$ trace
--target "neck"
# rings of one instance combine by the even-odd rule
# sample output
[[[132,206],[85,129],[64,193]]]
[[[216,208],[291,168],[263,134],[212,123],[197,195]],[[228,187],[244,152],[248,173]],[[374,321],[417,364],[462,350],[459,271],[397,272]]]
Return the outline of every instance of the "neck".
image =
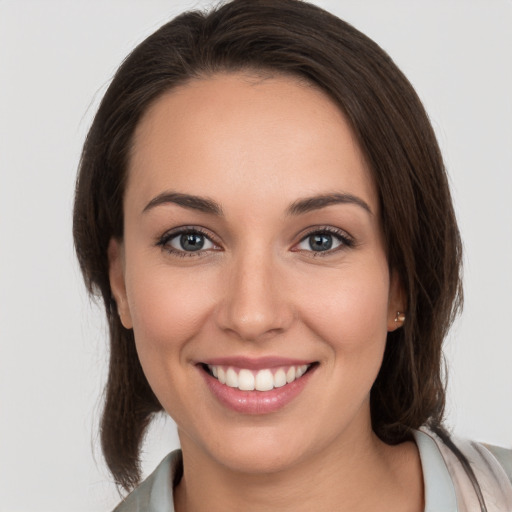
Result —
[[[271,472],[248,473],[233,470],[219,463],[207,454],[196,449],[185,436],[181,435],[184,461],[184,474],[182,480],[175,490],[175,507],[177,512],[223,512],[227,510],[241,510],[252,512],[264,510],[304,512],[314,510],[320,512],[343,511],[360,512],[369,510],[420,511],[423,507],[423,487],[421,467],[416,446],[411,442],[392,447],[379,440],[371,430],[345,435],[324,450],[298,461],[293,467],[287,467]]]

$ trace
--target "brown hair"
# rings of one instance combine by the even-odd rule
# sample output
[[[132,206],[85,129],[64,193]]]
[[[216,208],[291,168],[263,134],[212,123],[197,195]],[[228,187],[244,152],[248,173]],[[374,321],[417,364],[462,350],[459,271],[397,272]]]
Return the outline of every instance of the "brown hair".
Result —
[[[140,480],[139,451],[143,435],[154,413],[162,410],[144,375],[136,354],[133,332],[121,326],[109,284],[107,249],[110,238],[123,236],[122,201],[131,141],[138,120],[158,96],[179,84],[220,71],[251,71],[293,75],[310,81],[331,97],[339,106],[350,123],[373,174],[380,200],[383,228],[390,268],[399,274],[407,300],[407,319],[403,328],[389,333],[382,367],[371,392],[372,428],[382,440],[393,445],[410,437],[410,431],[426,423],[435,428],[441,427],[445,398],[442,370],[442,341],[462,301],[461,278],[461,244],[442,158],[430,122],[412,86],[384,51],[378,45],[350,25],[316,6],[297,0],[234,0],[207,13],[191,12],[180,15],[143,41],[120,66],[102,101],[84,145],[76,187],[73,230],[77,255],[89,292],[102,294],[110,329],[110,362],[101,427],[102,449],[108,465],[117,482],[128,490]]]

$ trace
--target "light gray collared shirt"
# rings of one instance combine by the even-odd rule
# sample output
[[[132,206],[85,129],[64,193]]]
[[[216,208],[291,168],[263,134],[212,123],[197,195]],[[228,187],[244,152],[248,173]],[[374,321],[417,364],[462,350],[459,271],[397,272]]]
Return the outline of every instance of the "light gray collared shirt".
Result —
[[[444,444],[440,438],[426,428],[414,432],[414,438],[419,450],[423,474],[425,495],[425,512],[473,512],[481,510],[477,494],[466,472],[453,452]],[[512,512],[512,450],[489,446],[485,447],[478,443],[453,439],[455,444],[467,458],[478,481],[488,512]],[[175,450],[166,456],[151,475],[119,504],[113,512],[174,512],[173,487],[180,481],[183,471],[183,466],[181,450]]]

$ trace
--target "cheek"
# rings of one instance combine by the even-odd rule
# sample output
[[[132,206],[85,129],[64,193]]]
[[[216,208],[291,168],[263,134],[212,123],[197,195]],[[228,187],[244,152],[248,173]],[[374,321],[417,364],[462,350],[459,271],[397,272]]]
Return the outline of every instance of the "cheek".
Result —
[[[336,350],[342,350],[346,352],[360,353],[373,350],[379,353],[383,350],[387,335],[388,302],[389,298],[389,276],[386,264],[370,265],[360,270],[350,269],[340,270],[339,274],[317,282],[310,282],[302,294],[302,316],[305,322]]]
[[[193,351],[195,335],[202,329],[212,307],[211,298],[211,283],[199,272],[177,272],[161,265],[151,267],[141,261],[139,265],[131,264],[132,273],[127,274],[127,293],[132,321],[137,353],[146,378],[160,402],[170,415],[177,419],[188,410],[185,397],[199,391],[192,389],[190,374],[195,371],[194,366],[190,364],[190,355]]]
[[[186,344],[201,327],[206,320],[213,305],[212,299],[215,295],[212,291],[213,285],[211,280],[200,271],[185,271],[179,272],[161,265],[151,267],[134,264],[132,273],[127,276],[127,294],[133,322],[134,333],[141,360],[144,356],[143,351],[160,353],[181,351]]]

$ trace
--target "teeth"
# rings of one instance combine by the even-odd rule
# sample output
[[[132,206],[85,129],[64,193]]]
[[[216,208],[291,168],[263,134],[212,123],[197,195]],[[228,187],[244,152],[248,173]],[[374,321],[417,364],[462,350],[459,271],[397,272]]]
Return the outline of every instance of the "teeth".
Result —
[[[251,371],[246,369],[242,369],[238,375],[238,388],[241,390],[255,390],[255,378]]]
[[[267,391],[273,389],[274,385],[274,381],[272,373],[270,370],[266,369],[267,370],[261,370],[256,374],[255,381],[255,389],[259,391]]]
[[[275,373],[274,378],[274,387],[281,387],[283,386],[287,383],[285,371],[281,368]]]
[[[238,376],[234,369],[229,367],[226,373],[226,385],[230,387],[238,387]]]
[[[254,390],[261,391],[268,391],[274,388],[278,388],[290,383],[299,378],[306,372],[310,365],[305,365],[299,366],[291,366],[287,368],[279,368],[273,373],[271,369],[263,369],[256,372],[248,369],[240,369],[238,371],[231,367],[226,368],[221,366],[208,365],[209,370],[221,383],[233,388],[237,388],[244,391],[250,391]]]

